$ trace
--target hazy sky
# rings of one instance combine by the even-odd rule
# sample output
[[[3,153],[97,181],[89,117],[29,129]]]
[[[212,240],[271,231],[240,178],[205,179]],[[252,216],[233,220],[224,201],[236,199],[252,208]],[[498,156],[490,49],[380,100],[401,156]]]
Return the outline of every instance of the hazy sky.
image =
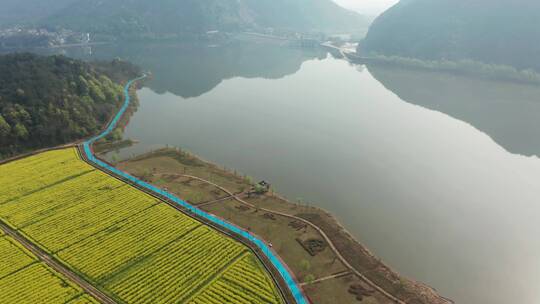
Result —
[[[370,15],[378,15],[388,8],[400,1],[398,0],[333,0],[337,3],[346,8],[357,11],[363,14]]]

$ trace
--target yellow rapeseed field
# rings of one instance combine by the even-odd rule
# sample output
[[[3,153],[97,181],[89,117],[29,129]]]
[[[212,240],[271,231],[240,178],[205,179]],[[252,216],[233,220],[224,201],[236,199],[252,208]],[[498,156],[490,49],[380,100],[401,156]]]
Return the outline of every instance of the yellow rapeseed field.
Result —
[[[0,303],[34,304],[39,303],[61,304],[68,303],[85,303],[92,304],[97,303],[93,298],[87,295],[77,286],[71,283],[64,277],[39,261],[36,257],[11,237],[4,235],[0,237]]]
[[[185,215],[159,200],[96,169],[82,161],[75,149],[69,149],[47,152],[0,166],[0,220],[20,231],[23,235],[120,302],[131,303],[277,303],[284,303],[272,279],[254,255],[247,247]],[[86,303],[87,298],[81,296],[68,303]]]

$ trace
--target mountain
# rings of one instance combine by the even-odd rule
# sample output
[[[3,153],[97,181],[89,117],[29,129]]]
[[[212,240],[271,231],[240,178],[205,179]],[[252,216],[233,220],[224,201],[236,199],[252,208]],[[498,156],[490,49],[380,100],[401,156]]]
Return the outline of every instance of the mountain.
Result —
[[[368,20],[357,13],[347,10],[339,6],[332,0],[245,0],[244,2],[254,15],[258,25],[262,27],[283,28],[304,31],[349,31],[360,26],[368,26]]]
[[[366,38],[361,44],[360,51],[364,53],[375,53],[388,56],[397,56],[433,60],[447,59],[452,60],[470,59],[490,64],[508,65],[523,69],[529,68],[540,69],[540,1],[534,0],[403,0],[377,18],[371,26]]]
[[[125,62],[99,63],[89,64],[62,56],[43,57],[31,54],[12,54],[0,56],[0,126],[0,158],[39,148],[53,146],[79,139],[94,134],[103,127],[110,117],[121,104],[123,95],[122,87],[111,80],[124,80],[138,74],[138,69]]]
[[[364,18],[335,4],[332,0],[175,0],[159,0],[155,1],[139,0],[80,0],[59,11],[44,22],[46,25],[61,26],[72,30],[125,37],[132,36],[167,36],[188,33],[202,33],[213,30],[229,31],[266,28],[271,28],[301,31],[342,31],[356,29],[367,24]]]

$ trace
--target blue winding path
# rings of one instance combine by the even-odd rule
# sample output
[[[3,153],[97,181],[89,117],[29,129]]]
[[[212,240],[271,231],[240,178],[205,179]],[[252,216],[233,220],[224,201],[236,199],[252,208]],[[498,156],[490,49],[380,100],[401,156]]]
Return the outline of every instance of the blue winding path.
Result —
[[[278,271],[288,286],[298,304],[309,304],[297,283],[293,278],[287,268],[282,262],[263,241],[254,236],[248,232],[233,225],[199,209],[187,203],[168,192],[151,185],[109,165],[95,157],[91,148],[92,144],[106,136],[113,131],[116,126],[128,107],[130,102],[129,89],[134,82],[144,79],[146,75],[129,81],[124,88],[125,101],[122,107],[106,129],[103,132],[83,143],[84,152],[88,160],[97,166],[107,170],[153,192],[165,197],[193,213],[225,229],[242,236],[257,246],[266,256],[272,263]]]

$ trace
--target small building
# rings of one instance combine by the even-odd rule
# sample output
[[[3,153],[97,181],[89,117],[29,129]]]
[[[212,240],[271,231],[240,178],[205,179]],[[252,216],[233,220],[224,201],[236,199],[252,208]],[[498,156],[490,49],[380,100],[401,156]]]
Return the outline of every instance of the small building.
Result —
[[[269,191],[271,187],[271,184],[263,180],[264,181],[259,182],[258,185],[263,188],[267,190],[265,191]]]
[[[265,181],[260,181],[262,182],[257,183],[248,194],[263,194],[269,192],[271,187],[270,183],[269,183]]]

